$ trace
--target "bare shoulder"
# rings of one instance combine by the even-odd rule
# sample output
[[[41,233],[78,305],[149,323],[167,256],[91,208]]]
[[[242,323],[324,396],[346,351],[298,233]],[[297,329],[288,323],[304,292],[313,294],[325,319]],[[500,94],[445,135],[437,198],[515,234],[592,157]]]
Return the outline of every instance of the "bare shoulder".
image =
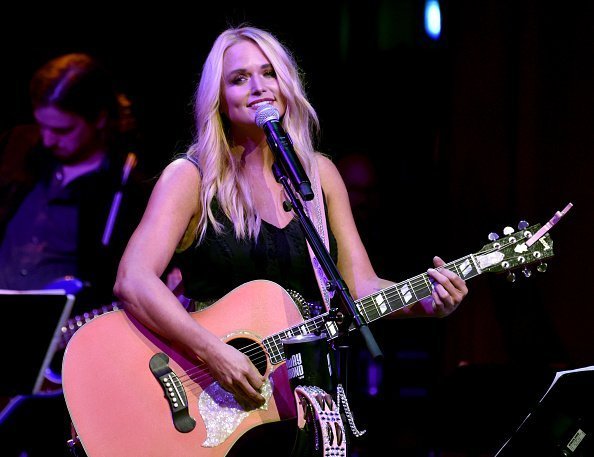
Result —
[[[332,160],[328,156],[318,153],[316,156],[322,186],[325,192],[331,192],[335,189],[340,189],[344,188],[344,182],[340,173],[337,167]]]
[[[200,175],[195,165],[186,159],[176,159],[167,165],[162,172],[153,190],[149,203],[149,212],[154,209],[156,213],[168,212],[166,213],[177,212],[191,215],[196,212],[198,204],[198,197],[200,190]]]
[[[188,160],[181,158],[173,161],[166,166],[158,180],[157,187],[180,191],[181,193],[189,192],[194,193],[198,190],[201,181],[199,172],[195,165]]]
[[[199,172],[196,166],[190,161],[183,158],[179,158],[174,160],[166,166],[163,171],[162,176],[170,179],[182,178],[180,179],[192,179],[199,180],[200,176]]]

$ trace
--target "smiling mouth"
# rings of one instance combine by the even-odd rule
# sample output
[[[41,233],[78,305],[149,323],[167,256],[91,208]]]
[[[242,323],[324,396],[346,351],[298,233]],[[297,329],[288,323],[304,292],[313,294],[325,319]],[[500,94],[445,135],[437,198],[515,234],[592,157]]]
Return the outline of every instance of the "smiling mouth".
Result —
[[[270,105],[275,101],[273,100],[263,100],[261,101],[253,102],[249,104],[248,103],[248,108],[255,109],[256,109],[260,106],[265,105]]]

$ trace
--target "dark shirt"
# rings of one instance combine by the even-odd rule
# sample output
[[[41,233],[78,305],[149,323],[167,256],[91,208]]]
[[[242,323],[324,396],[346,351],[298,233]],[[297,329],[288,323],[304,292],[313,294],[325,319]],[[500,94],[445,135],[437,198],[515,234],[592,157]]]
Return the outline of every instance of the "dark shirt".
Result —
[[[234,288],[248,281],[259,279],[265,279],[276,282],[284,288],[296,291],[309,303],[321,303],[321,295],[316,280],[304,235],[297,219],[293,219],[286,227],[280,228],[263,221],[257,240],[238,240],[235,236],[231,221],[227,218],[214,200],[213,209],[217,218],[224,226],[224,233],[218,234],[209,226],[206,238],[201,244],[192,246],[176,256],[176,262],[182,272],[185,295],[199,302],[210,303],[220,298]],[[330,252],[335,263],[337,256],[336,240],[329,229]]]
[[[0,137],[0,287],[20,290],[41,288],[54,280],[66,275],[74,275],[88,286],[76,300],[82,309],[113,300],[112,290],[119,261],[129,238],[140,220],[150,193],[151,184],[135,168],[123,190],[123,197],[110,242],[106,247],[101,241],[115,193],[121,189],[123,155],[112,149],[98,170],[79,176],[62,188],[59,184],[59,166],[50,152],[40,146],[39,135],[36,126],[16,127]]]
[[[77,242],[79,210],[76,197],[77,189],[76,180],[62,188],[63,175],[58,166],[51,174],[49,180],[44,179],[38,182],[19,207],[12,219],[8,222],[4,238],[0,245],[0,288],[17,290],[42,289],[55,280],[69,275],[78,277],[77,250]]]

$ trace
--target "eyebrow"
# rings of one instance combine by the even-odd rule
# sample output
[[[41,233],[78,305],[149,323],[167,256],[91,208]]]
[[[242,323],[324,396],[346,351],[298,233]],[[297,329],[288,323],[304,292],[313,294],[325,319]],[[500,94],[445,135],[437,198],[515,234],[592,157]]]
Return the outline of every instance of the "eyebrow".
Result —
[[[228,72],[226,76],[229,77],[239,73],[246,73],[249,71],[245,68],[238,68],[240,69],[235,69],[229,72]],[[268,63],[267,63],[260,66],[260,70],[262,70],[273,69],[273,68],[272,64]]]

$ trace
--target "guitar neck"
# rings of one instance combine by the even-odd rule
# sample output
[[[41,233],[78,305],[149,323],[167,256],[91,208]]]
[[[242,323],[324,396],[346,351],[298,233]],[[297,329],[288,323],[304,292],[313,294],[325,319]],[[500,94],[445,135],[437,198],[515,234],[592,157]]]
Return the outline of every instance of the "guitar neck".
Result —
[[[356,307],[363,321],[367,324],[399,310],[431,295],[433,288],[431,280],[428,274],[424,273],[386,288],[378,292],[355,301]],[[328,312],[307,320],[298,325],[263,339],[263,343],[269,354],[271,363],[276,364],[284,361],[284,353],[282,340],[290,337],[325,331],[328,335],[328,339],[331,340],[339,336],[339,329],[335,322],[328,320]],[[476,256],[472,254],[447,264],[443,267],[454,271],[464,280],[480,275],[482,271],[477,264]]]
[[[376,293],[360,299],[355,302],[358,311],[365,323],[369,323],[408,306],[431,295],[433,290],[432,280],[428,274],[424,273],[404,281],[388,287]],[[478,266],[475,255],[471,254],[455,261],[449,263],[442,267],[452,271],[465,280],[475,277],[483,273]]]

